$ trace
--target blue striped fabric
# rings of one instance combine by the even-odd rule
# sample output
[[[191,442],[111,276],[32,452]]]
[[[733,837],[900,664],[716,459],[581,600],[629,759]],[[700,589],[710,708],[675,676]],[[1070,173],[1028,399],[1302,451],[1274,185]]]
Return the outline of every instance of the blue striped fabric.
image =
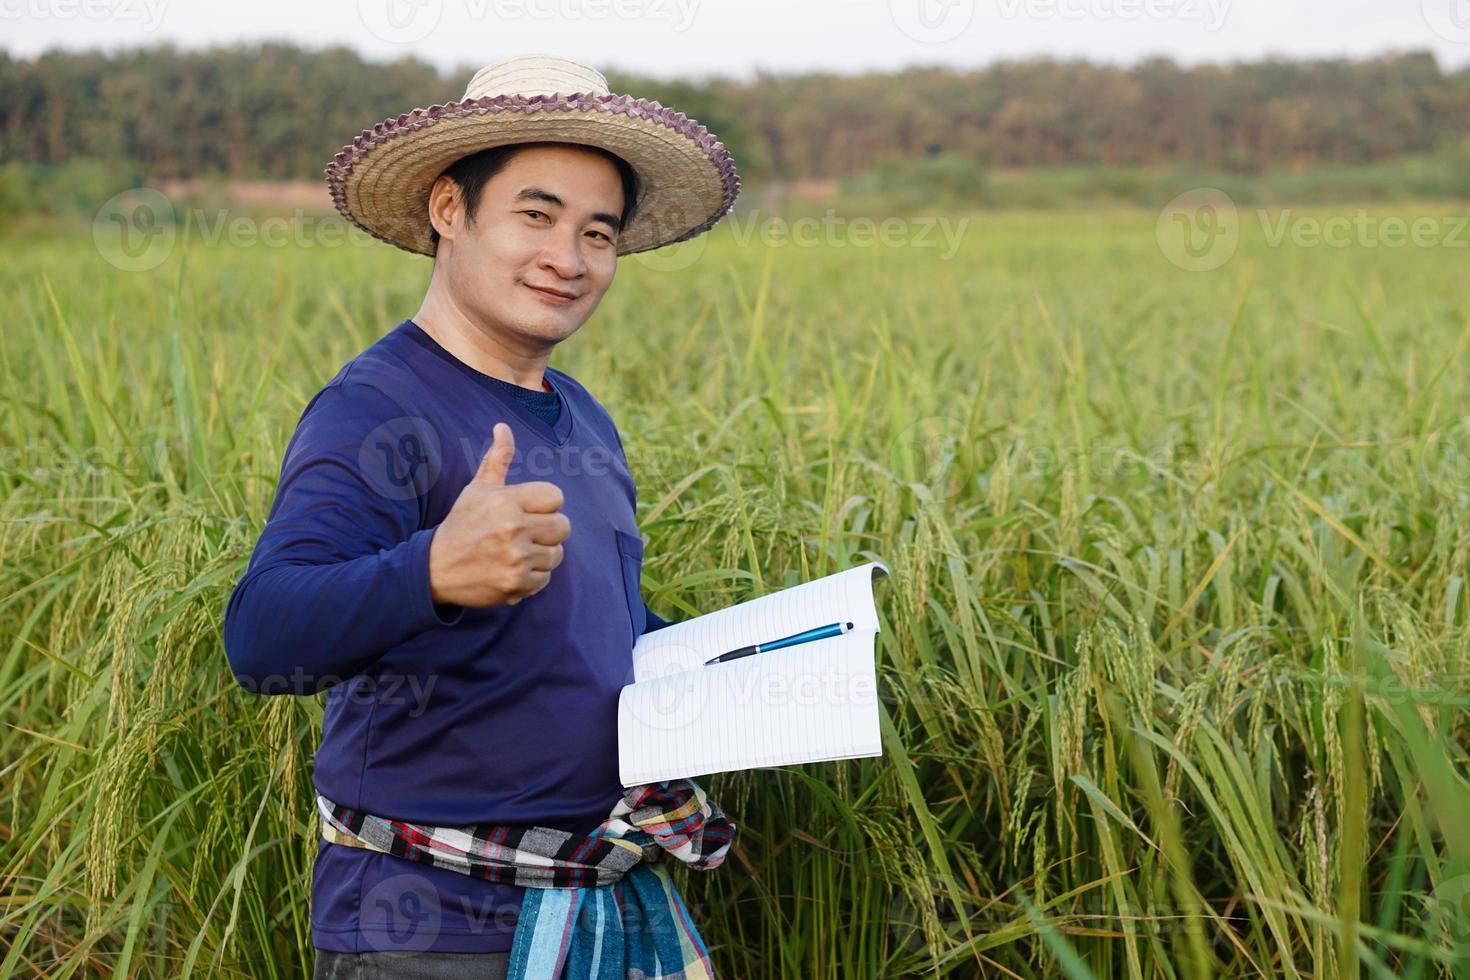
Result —
[[[594,980],[623,980],[633,977],[668,980],[713,980],[715,974],[706,948],[662,863],[639,863],[618,884],[580,889],[529,889],[526,894],[511,954],[509,978],[590,978]]]

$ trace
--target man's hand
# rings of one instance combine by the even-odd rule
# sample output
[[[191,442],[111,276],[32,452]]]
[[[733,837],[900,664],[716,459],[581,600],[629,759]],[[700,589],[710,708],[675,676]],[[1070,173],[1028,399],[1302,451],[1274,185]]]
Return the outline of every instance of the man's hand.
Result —
[[[505,476],[514,452],[513,432],[506,423],[495,424],[491,445],[472,480],[466,485],[431,540],[429,556],[430,589],[434,603],[474,607],[512,605],[546,587],[551,571],[563,561],[562,544],[570,532],[570,520],[559,511],[564,499],[561,489],[551,482],[537,481],[505,485]]]

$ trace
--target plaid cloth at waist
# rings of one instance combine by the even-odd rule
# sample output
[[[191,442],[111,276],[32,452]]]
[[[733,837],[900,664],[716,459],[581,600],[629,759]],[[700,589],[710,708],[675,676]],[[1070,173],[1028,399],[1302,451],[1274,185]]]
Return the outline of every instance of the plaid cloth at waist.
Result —
[[[560,980],[563,976],[604,980],[714,980],[707,951],[661,859],[667,853],[697,869],[711,870],[724,862],[737,828],[691,779],[677,779],[627,788],[601,826],[585,836],[540,826],[484,825],[445,827],[385,819],[317,796],[321,835],[328,842],[374,850],[483,879],[526,887],[511,951],[509,980]]]

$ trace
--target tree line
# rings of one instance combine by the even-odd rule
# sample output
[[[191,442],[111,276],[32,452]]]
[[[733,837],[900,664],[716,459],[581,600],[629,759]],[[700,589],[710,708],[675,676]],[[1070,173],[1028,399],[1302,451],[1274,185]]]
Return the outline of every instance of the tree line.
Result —
[[[1078,163],[1120,167],[1180,163],[1239,173],[1365,163],[1456,146],[1470,130],[1470,69],[1446,72],[1429,52],[1407,52],[1360,60],[1270,60],[1185,67],[1160,57],[1125,68],[1052,58],[1007,62],[969,70],[929,67],[856,75],[759,73],[748,79],[663,80],[607,70],[611,89],[658,100],[696,117],[724,140],[748,180],[841,177],[864,172],[885,156],[957,156],[989,169]],[[415,58],[375,63],[342,46],[316,50],[275,42],[188,50],[169,44],[110,53],[52,51],[27,60],[0,51],[0,159],[31,164],[63,164],[77,159],[128,160],[156,178],[213,174],[242,178],[319,178],[328,159],[357,133],[391,114],[456,99],[473,73],[472,67],[443,72]]]

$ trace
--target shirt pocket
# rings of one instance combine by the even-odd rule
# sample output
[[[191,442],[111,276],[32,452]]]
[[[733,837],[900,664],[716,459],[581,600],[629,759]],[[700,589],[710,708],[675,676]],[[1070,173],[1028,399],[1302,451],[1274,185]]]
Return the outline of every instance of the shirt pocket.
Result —
[[[646,608],[641,597],[640,583],[641,577],[641,565],[644,552],[643,542],[638,535],[614,529],[621,568],[626,600],[634,643],[646,628]]]

